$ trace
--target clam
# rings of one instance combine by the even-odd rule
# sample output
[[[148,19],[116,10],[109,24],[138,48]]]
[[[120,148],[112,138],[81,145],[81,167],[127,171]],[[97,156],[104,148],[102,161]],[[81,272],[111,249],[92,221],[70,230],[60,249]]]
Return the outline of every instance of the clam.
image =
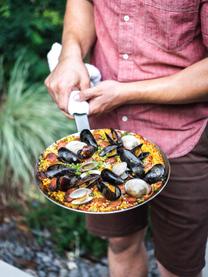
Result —
[[[126,172],[127,168],[127,163],[125,162],[120,162],[122,163],[115,164],[112,169],[112,170],[116,175],[121,176]]]
[[[146,194],[148,194],[151,190],[151,189],[150,185],[143,180],[138,178],[135,178],[130,180],[125,183],[125,189],[126,193],[136,198],[139,198]]]
[[[140,140],[134,136],[132,135],[126,135],[121,138],[123,145],[126,149],[130,150],[137,146],[137,145],[141,144]]]
[[[90,189],[86,188],[80,188],[70,193],[69,197],[73,199],[75,199],[70,203],[77,205],[85,204],[89,202],[93,199],[93,196],[91,196],[92,191]]]
[[[87,146],[87,144],[83,142],[79,141],[74,140],[76,141],[71,141],[65,145],[65,149],[66,148],[76,154],[78,153],[78,151],[82,150],[84,146]]]
[[[100,175],[101,173],[101,171],[99,170],[90,170],[86,172],[83,172],[80,176],[80,178],[84,178],[89,175],[93,174]]]
[[[97,167],[98,163],[94,161],[90,161],[90,162],[83,163],[80,168],[81,173],[82,172],[84,172],[88,171],[93,170]]]

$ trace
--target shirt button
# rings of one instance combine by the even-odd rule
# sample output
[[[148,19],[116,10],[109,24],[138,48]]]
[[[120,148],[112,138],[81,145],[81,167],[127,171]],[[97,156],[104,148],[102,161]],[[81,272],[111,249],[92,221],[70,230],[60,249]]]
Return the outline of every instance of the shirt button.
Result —
[[[127,122],[128,121],[128,117],[127,116],[123,116],[122,119],[122,121]]]
[[[124,60],[128,60],[129,56],[128,54],[123,54],[123,58]]]
[[[125,22],[128,22],[129,20],[130,19],[128,15],[125,15],[123,19],[124,19]]]

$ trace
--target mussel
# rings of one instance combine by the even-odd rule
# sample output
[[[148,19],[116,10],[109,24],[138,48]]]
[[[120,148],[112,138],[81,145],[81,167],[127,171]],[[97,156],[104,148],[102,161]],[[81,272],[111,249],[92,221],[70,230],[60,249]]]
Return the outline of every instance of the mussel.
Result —
[[[102,157],[106,156],[106,154],[109,158],[110,157],[117,155],[117,147],[119,146],[115,145],[109,145],[104,148],[103,149],[100,153],[99,156]]]
[[[107,200],[114,201],[118,199],[121,195],[121,191],[119,187],[111,185],[111,184],[105,182],[101,182],[97,185],[98,189]]]
[[[80,141],[92,146],[95,148],[96,151],[98,146],[96,141],[95,139],[90,131],[91,130],[85,129],[81,131],[80,136]]]
[[[163,181],[165,179],[166,173],[165,167],[161,164],[157,164],[153,166],[145,175],[143,179],[148,183],[151,184],[155,183],[159,181]]]
[[[81,162],[77,155],[71,151],[64,147],[61,147],[58,151],[58,159],[63,162],[72,163],[76,164],[77,163]]]
[[[75,170],[71,168],[64,166],[66,165],[60,164],[55,164],[57,165],[53,165],[49,167],[48,167],[47,171],[45,173],[46,177],[49,178],[57,177],[65,175],[74,176],[75,174]]]
[[[109,183],[114,185],[118,185],[124,183],[124,180],[119,176],[112,171],[108,169],[103,169],[101,172],[101,176],[102,180]]]
[[[121,148],[117,150],[120,157],[121,161],[126,162],[128,167],[132,172],[134,176],[139,177],[143,177],[145,172],[144,171],[144,166],[141,160],[136,157],[131,151],[126,149]]]
[[[117,147],[121,147],[123,145],[122,142],[121,138],[117,132],[115,132],[117,131],[111,128],[110,131],[111,131],[110,135],[106,133],[105,132],[106,137],[108,140],[111,146],[112,145],[117,145]]]
[[[141,152],[138,157],[138,159],[142,161],[147,157],[148,157],[150,153],[148,152]]]
[[[58,189],[62,191],[66,191],[65,192],[70,188],[77,186],[77,181],[78,183],[79,177],[77,176],[73,176],[63,175],[65,176],[60,176],[57,180],[58,185]]]

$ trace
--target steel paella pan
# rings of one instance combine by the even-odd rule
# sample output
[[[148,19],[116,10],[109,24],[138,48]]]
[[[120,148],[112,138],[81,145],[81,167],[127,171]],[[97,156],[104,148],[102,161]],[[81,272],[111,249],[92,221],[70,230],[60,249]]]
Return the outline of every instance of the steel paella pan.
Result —
[[[37,162],[35,170],[35,177],[36,183],[39,189],[44,196],[53,203],[69,210],[89,214],[105,214],[118,213],[133,209],[145,204],[153,199],[163,190],[167,183],[170,175],[170,165],[167,157],[158,146],[138,134],[125,131],[109,129],[98,129],[94,130],[84,129],[82,121],[82,131],[63,138],[55,142],[43,151]],[[76,119],[78,129],[79,125]]]

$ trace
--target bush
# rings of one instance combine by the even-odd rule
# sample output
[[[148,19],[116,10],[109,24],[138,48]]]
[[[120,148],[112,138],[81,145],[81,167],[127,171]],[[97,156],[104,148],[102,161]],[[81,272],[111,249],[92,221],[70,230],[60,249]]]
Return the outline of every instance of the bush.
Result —
[[[45,203],[36,202],[36,205],[30,208],[30,211],[26,214],[26,218],[28,223],[31,228],[38,230],[44,230],[45,228],[49,230],[52,236],[53,241],[57,250],[63,255],[64,251],[72,250],[79,248],[82,255],[92,256],[96,257],[100,257],[106,255],[106,251],[107,245],[106,241],[102,240],[91,235],[87,232],[85,228],[84,217],[82,214],[75,212],[71,212],[65,209],[55,205],[49,202]]]
[[[1,102],[0,111],[0,185],[6,184],[7,187],[24,185],[28,187],[31,182],[32,178],[35,161],[44,148],[57,139],[74,131],[74,124],[63,116],[57,107],[51,100],[45,88],[42,83],[36,83],[30,84],[27,78],[31,68],[28,63],[23,61],[23,53],[16,62],[12,71],[8,82],[4,82],[4,74],[2,73],[0,79]],[[0,65],[0,73],[3,72],[3,64],[1,60]]]

